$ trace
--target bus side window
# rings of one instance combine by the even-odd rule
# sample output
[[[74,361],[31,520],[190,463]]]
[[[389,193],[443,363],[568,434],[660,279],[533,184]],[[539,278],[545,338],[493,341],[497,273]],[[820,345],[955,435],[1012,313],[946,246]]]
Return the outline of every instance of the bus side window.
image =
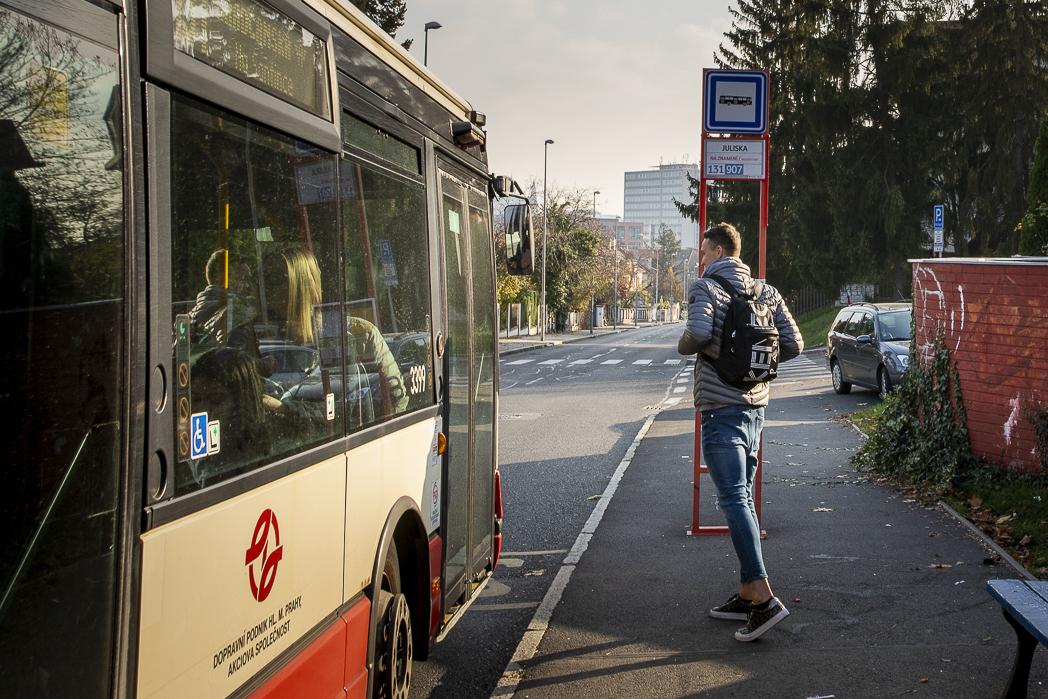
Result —
[[[346,287],[347,366],[366,376],[366,380],[357,380],[349,391],[350,430],[358,429],[434,403],[432,379],[429,263],[424,191],[421,185],[344,158],[340,167]],[[360,408],[366,404],[373,414],[365,415]],[[411,345],[421,349],[412,352]]]
[[[206,487],[342,435],[342,326],[339,314],[341,300],[335,196],[315,174],[334,171],[337,157],[180,95],[172,98],[171,154],[171,253],[173,317],[189,319],[180,350],[189,358],[189,425],[174,415],[180,444],[190,445],[189,454],[179,453],[174,492],[176,496]]]

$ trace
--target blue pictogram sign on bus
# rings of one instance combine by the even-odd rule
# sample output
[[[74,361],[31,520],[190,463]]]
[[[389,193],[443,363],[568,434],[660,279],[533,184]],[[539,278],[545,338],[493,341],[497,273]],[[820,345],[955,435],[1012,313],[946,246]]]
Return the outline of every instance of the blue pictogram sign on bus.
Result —
[[[206,456],[208,452],[208,421],[206,412],[191,414],[190,430],[191,450],[191,459],[197,459]]]

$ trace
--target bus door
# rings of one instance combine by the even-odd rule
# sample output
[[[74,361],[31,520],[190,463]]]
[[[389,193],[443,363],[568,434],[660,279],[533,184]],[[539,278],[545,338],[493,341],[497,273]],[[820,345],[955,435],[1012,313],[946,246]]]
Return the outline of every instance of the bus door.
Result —
[[[442,162],[440,174],[441,209],[447,326],[446,360],[446,418],[448,441],[445,481],[445,610],[465,595],[467,600],[474,587],[490,572],[492,558],[495,386],[495,331],[492,248],[487,200],[482,184],[460,174],[452,175]]]
[[[120,487],[126,441],[125,246],[124,149],[117,13],[99,7],[104,3],[0,0],[0,203],[0,317],[5,337],[0,349],[0,523],[4,544],[0,557],[0,695],[19,697],[101,697],[119,694],[117,622],[121,551]]]

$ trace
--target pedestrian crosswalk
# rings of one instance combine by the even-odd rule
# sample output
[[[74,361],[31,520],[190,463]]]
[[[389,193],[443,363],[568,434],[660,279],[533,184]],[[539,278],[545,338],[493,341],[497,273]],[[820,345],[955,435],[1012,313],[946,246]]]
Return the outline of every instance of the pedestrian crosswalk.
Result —
[[[567,366],[581,366],[596,363],[599,357],[572,360],[558,359],[539,360],[535,358],[509,359],[502,360],[503,366],[521,366],[530,364],[552,366],[563,364]],[[630,365],[640,367],[652,367],[679,366],[687,360],[681,359],[667,359],[641,358],[632,361]],[[620,359],[607,359],[597,362],[603,366],[616,366],[628,360]]]
[[[778,377],[772,385],[774,386],[816,379],[822,380],[828,378],[829,374],[823,353],[813,352],[807,353],[779,365],[778,372]]]

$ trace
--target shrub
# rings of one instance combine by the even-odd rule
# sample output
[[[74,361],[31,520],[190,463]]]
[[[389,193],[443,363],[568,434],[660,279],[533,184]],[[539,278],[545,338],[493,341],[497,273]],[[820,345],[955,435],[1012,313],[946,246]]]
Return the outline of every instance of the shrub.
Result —
[[[882,415],[866,441],[853,457],[853,463],[862,470],[891,478],[933,494],[942,494],[956,478],[975,466],[966,425],[966,414],[960,389],[958,372],[949,355],[944,339],[940,334],[934,343],[929,361],[923,367],[914,344],[911,348],[910,367],[900,389],[886,399]]]

